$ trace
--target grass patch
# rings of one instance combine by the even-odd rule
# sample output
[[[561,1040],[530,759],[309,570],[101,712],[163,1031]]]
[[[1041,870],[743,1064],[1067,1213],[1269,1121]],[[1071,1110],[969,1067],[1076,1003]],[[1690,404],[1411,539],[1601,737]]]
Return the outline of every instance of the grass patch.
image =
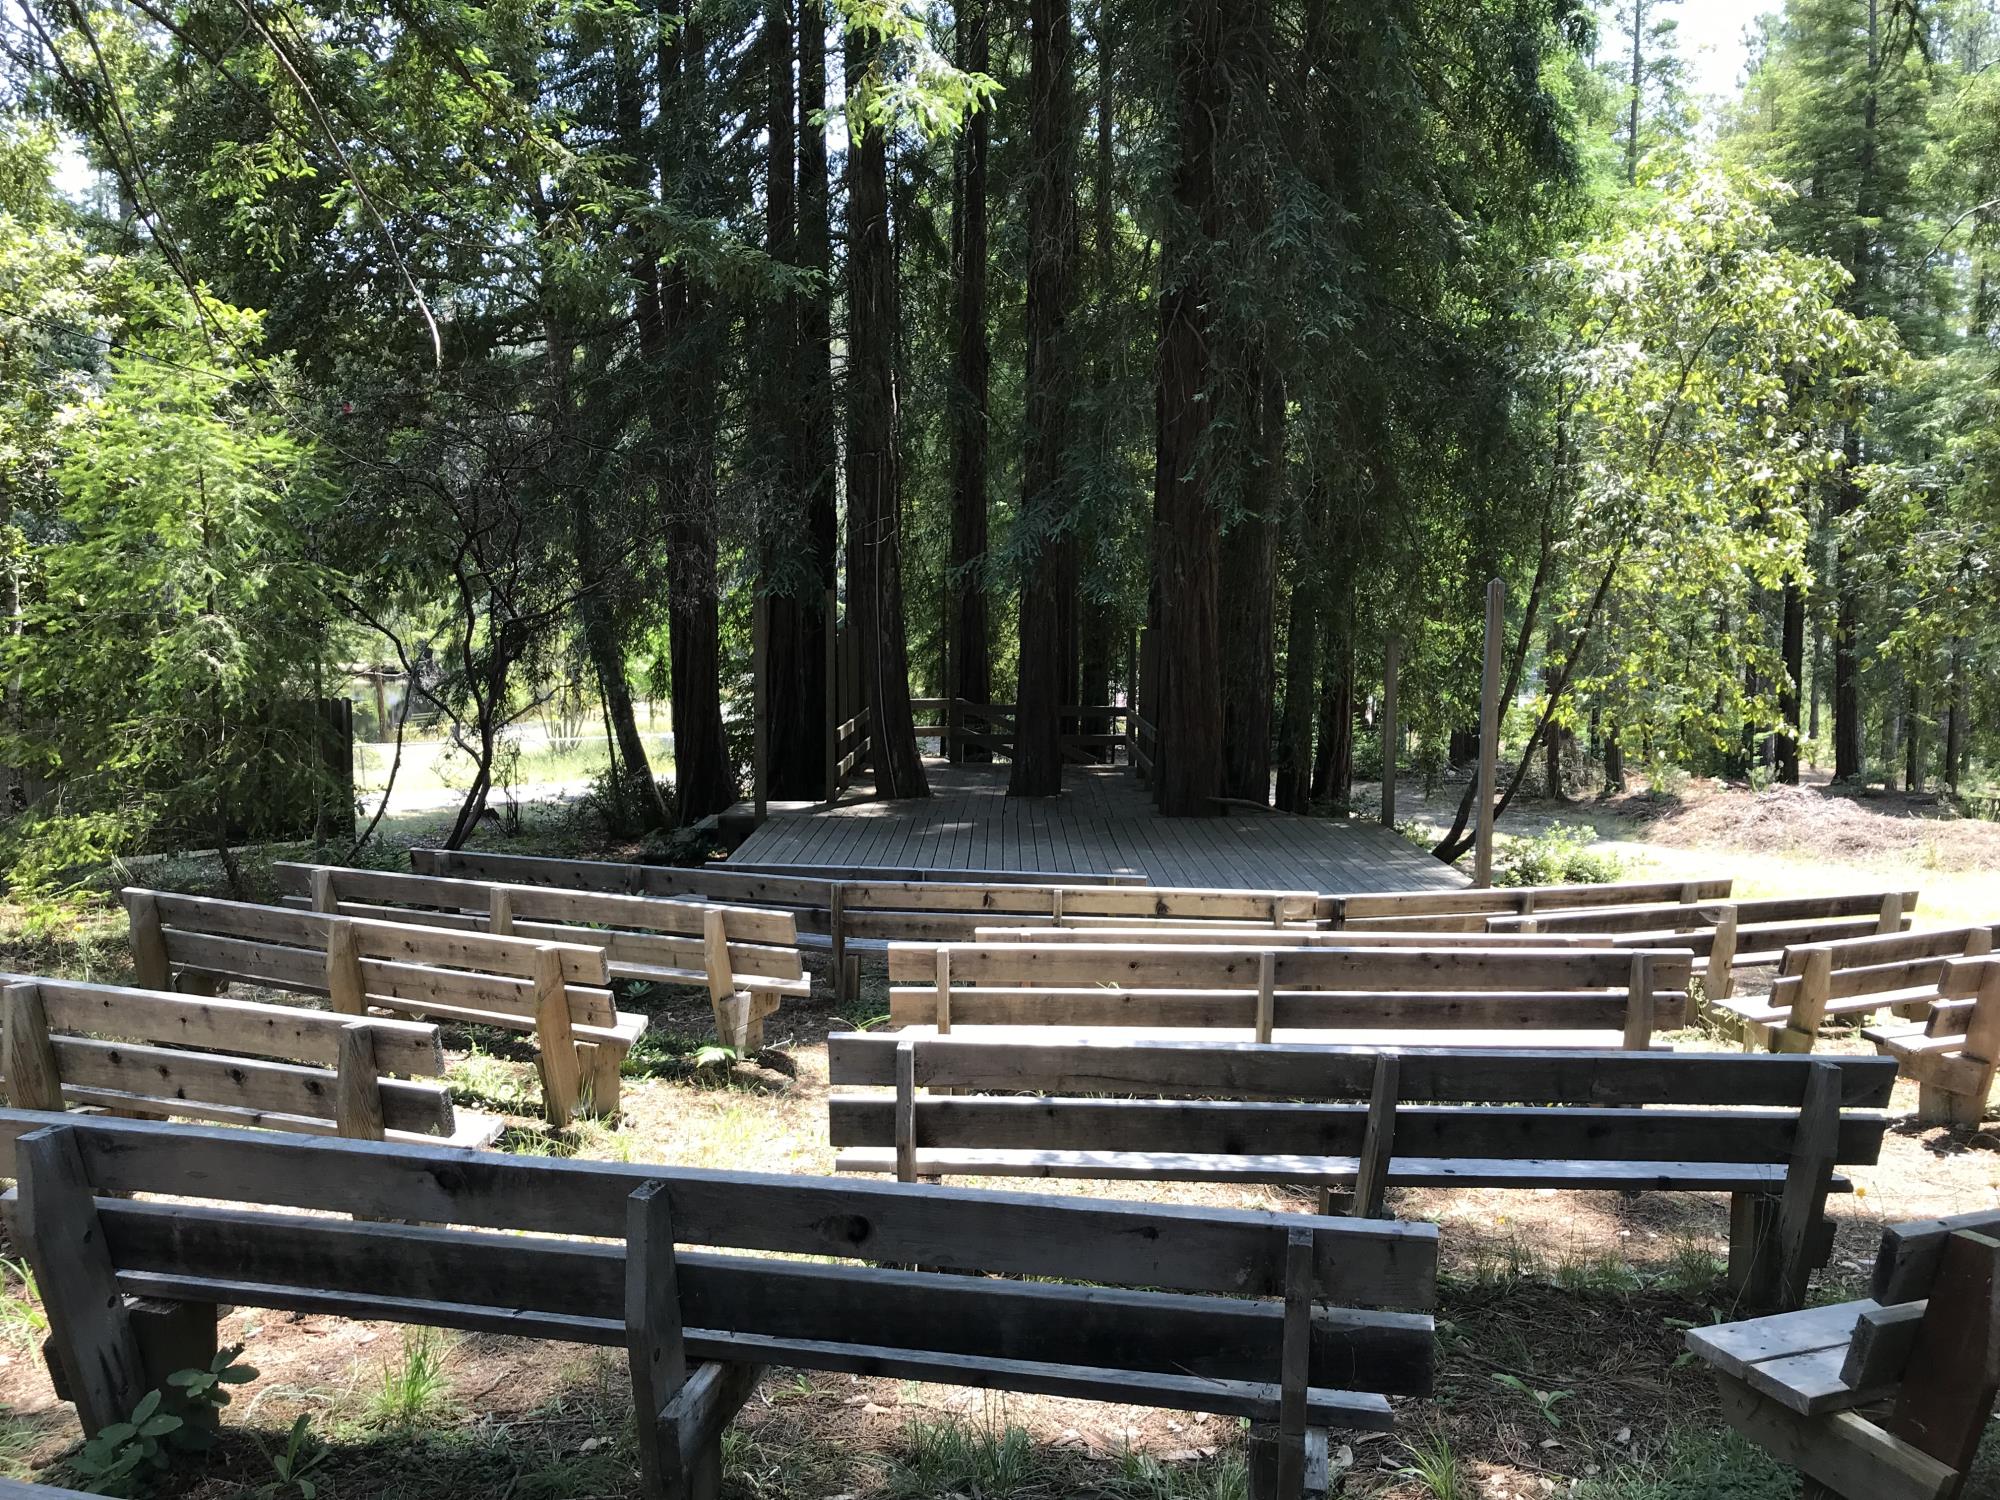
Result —
[[[1577,1500],[1793,1500],[1797,1493],[1797,1474],[1776,1462],[1735,1432],[1684,1430],[1672,1434],[1657,1455],[1583,1482],[1576,1492]]]
[[[452,1344],[441,1331],[425,1327],[404,1328],[399,1359],[383,1367],[378,1388],[370,1395],[363,1414],[365,1424],[380,1429],[402,1432],[439,1423],[453,1411],[448,1366]]]

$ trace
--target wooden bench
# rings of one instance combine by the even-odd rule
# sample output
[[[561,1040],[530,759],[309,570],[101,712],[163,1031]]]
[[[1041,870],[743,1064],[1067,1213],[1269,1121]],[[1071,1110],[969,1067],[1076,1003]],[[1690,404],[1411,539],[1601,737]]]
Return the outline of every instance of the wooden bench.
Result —
[[[1947,1500],[1962,1493],[2000,1389],[2000,1215],[1990,1212],[1890,1226],[1884,1232],[1867,1299],[1689,1331],[1688,1349],[1714,1370],[1727,1421],[1752,1441],[1805,1476],[1804,1500]]]
[[[1678,1190],[1732,1193],[1731,1281],[1757,1306],[1797,1305],[1829,1241],[1821,1228],[1827,1192],[1848,1187],[1834,1169],[1877,1160],[1896,1071],[1881,1058],[1810,1059],[1722,1054],[1366,1048],[1140,1041],[1020,1043],[859,1032],[829,1038],[831,1084],[894,1089],[893,1094],[840,1094],[830,1099],[830,1134],[841,1172],[895,1172],[902,1180],[960,1175],[1293,1184],[1353,1192],[1354,1213],[1377,1218],[1387,1186]]]
[[[960,1034],[970,1029],[1034,1027],[1071,1035],[1107,1028],[1141,1028],[1193,1038],[1269,1041],[1286,1032],[1291,1040],[1407,1043],[1414,1033],[1449,1033],[1454,1045],[1519,1047],[1523,1030],[1539,1031],[1534,1044],[1651,1047],[1654,1031],[1685,1025],[1689,1015],[1689,956],[1649,950],[1629,954],[1597,948],[1248,948],[1239,946],[1104,943],[890,945],[890,1024]]]
[[[1919,1084],[1919,1123],[1977,1126],[1982,1120],[2000,1058],[2000,958],[1952,959],[1945,964],[1927,1020],[1865,1030],[1864,1035],[1884,1055],[1895,1058],[1901,1070]]]
[[[1335,931],[1316,928],[1239,927],[1223,923],[1190,925],[1148,924],[1116,927],[1068,926],[1053,928],[996,926],[976,928],[972,940],[978,944],[1053,945],[1089,944],[1121,946],[1215,946],[1260,949],[1307,948],[1350,948],[1505,949],[1607,948],[1607,940],[1593,935],[1503,935],[1453,932],[1443,933],[1388,930]]]
[[[1890,1008],[1913,1020],[1926,1018],[1949,959],[1991,954],[2000,926],[1979,926],[1870,936],[1786,947],[1769,997],[1742,997],[1722,1002],[1711,1014],[1740,1033],[1746,1047],[1810,1052],[1822,1025],[1829,1020],[1850,1020]]]
[[[316,911],[603,948],[610,980],[705,987],[714,1009],[718,1039],[745,1052],[762,1048],[764,1019],[778,1009],[783,998],[809,995],[792,912],[341,867],[279,863],[274,868],[282,887]]]
[[[1723,976],[1734,969],[1776,964],[1788,946],[1907,931],[1919,900],[1918,892],[1866,892],[1830,895],[1708,902],[1603,906],[1543,914],[1487,919],[1488,931],[1624,934],[1663,945],[1691,945],[1705,957],[1711,940],[1728,956],[1728,963],[1714,962],[1708,965],[1718,982],[1712,997],[1725,998],[1731,986]],[[1727,947],[1721,948],[1718,930],[1729,911],[1735,916]]]
[[[130,919],[131,946],[140,986],[157,990],[213,989],[233,981],[328,998],[335,1012],[358,1016],[373,1010],[467,1022],[536,1035],[546,1117],[560,1129],[579,1109],[608,1114],[617,1110],[620,1063],[647,1026],[647,1017],[615,1010],[604,951],[598,947],[458,931],[128,888],[123,894]]]
[[[1255,891],[1139,886],[954,882],[931,879],[892,881],[827,879],[731,872],[715,865],[699,869],[552,859],[474,851],[414,849],[412,866],[424,874],[658,896],[682,896],[792,910],[801,932],[827,935],[838,1002],[857,993],[858,959],[851,950],[899,941],[964,941],[980,927],[1004,918],[1010,925],[1056,926],[1068,918],[1251,922],[1280,926],[1315,923],[1320,897],[1304,891]]]
[[[454,1144],[489,1145],[502,1127],[497,1118],[457,1114],[443,1085],[413,1080],[441,1077],[445,1064],[437,1026],[409,1021],[343,1016],[310,1010],[26,975],[0,975],[0,1066],[10,1103],[20,1108],[56,1111],[75,1106],[134,1116],[180,1118],[374,1140],[442,1138]]]
[[[306,1138],[0,1111],[0,1173],[19,1179],[12,1226],[40,1280],[57,1368],[88,1432],[121,1419],[170,1368],[146,1363],[134,1297],[209,1310],[222,1303],[625,1348],[631,1365],[647,1495],[716,1496],[722,1431],[768,1365],[1204,1411],[1251,1420],[1256,1495],[1299,1497],[1310,1428],[1388,1429],[1391,1397],[1431,1390],[1437,1230],[1430,1226],[1081,1200]]]
[[[732,861],[712,862],[702,868],[719,872],[760,874],[840,881],[930,882],[995,884],[1148,886],[1151,882],[1144,874],[1125,872],[1040,871],[901,866],[860,866],[824,863]]]
[[[1723,878],[1688,881],[1633,882],[1593,885],[1518,887],[1331,895],[1322,898],[1318,914],[1331,926],[1340,929],[1483,930],[1490,916],[1522,916],[1542,912],[1633,904],[1692,903],[1730,897],[1732,880]]]

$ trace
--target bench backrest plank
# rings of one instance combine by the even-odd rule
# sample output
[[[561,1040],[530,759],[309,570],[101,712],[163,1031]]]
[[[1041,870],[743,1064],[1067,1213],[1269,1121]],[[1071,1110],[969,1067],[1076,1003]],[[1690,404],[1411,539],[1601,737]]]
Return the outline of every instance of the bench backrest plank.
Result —
[[[43,1107],[90,1105],[219,1122],[300,1130],[343,1130],[379,1138],[380,1129],[449,1137],[455,1125],[450,1097],[441,1085],[382,1077],[393,1072],[438,1076],[444,1069],[437,1027],[404,1021],[363,1019],[239,1001],[197,998],[112,986],[8,974],[0,977],[0,1059],[13,1101]],[[359,1120],[343,1118],[343,1095],[364,1105]],[[365,1050],[353,1049],[356,1032],[365,1037]]]
[[[283,888],[309,901],[316,890],[332,897],[340,915],[492,933],[496,909],[506,913],[506,935],[533,940],[603,948],[614,970],[620,967],[703,969],[706,913],[720,912],[728,940],[732,974],[753,979],[803,980],[795,917],[787,911],[347,868],[280,863],[275,868]]]
[[[1725,878],[1688,881],[1629,882],[1599,885],[1515,887],[1414,892],[1363,893],[1323,897],[1322,912],[1338,927],[1467,923],[1465,930],[1477,930],[1490,915],[1518,915],[1566,908],[1706,900],[1729,897],[1733,882]]]

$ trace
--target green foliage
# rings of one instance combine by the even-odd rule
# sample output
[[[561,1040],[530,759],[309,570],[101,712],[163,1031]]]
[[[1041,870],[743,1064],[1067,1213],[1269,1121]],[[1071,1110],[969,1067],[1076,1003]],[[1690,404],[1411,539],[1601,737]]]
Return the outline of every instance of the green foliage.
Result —
[[[316,1500],[320,1482],[316,1477],[331,1456],[324,1442],[312,1431],[310,1414],[299,1413],[288,1432],[284,1446],[275,1452],[258,1442],[273,1470],[273,1479],[259,1486],[255,1492],[259,1500]]]
[[[175,1452],[202,1452],[213,1446],[215,1417],[231,1401],[227,1387],[256,1379],[256,1369],[236,1362],[244,1347],[239,1344],[219,1350],[208,1369],[176,1371],[166,1380],[176,1399],[169,1407],[166,1392],[155,1390],[144,1395],[126,1421],[110,1424],[90,1439],[67,1462],[95,1493],[110,1496],[144,1496],[171,1466]]]
[[[375,1426],[404,1432],[436,1421],[450,1406],[448,1363],[452,1346],[447,1337],[434,1328],[415,1327],[403,1329],[399,1357],[382,1368],[379,1384],[367,1403],[364,1420]]]
[[[1615,854],[1590,850],[1596,834],[1588,827],[1554,823],[1535,835],[1508,839],[1496,853],[1494,884],[1502,886],[1531,886],[1577,884],[1604,884],[1617,881],[1622,876],[1622,864]]]

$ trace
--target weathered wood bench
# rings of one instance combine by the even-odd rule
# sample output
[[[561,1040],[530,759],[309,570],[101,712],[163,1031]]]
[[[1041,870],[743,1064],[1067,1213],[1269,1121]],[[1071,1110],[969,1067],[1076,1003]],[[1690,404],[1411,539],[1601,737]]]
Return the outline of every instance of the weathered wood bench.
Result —
[[[1848,1187],[1835,1168],[1877,1160],[1895,1071],[1880,1058],[1813,1059],[1723,1054],[1360,1048],[1159,1042],[1016,1043],[859,1032],[829,1038],[830,1081],[837,1086],[894,1088],[893,1095],[841,1094],[830,1099],[830,1134],[841,1172],[893,1172],[903,1179],[965,1175],[1293,1184],[1352,1190],[1355,1213],[1379,1217],[1387,1186],[1706,1191],[1732,1194],[1731,1280],[1755,1306],[1796,1306],[1830,1242],[1822,1228],[1827,1192]]]
[[[1578,908],[1596,908],[1631,904],[1692,903],[1729,897],[1733,886],[1730,878],[1681,881],[1631,882],[1591,885],[1520,887],[1331,895],[1321,899],[1319,914],[1329,925],[1344,930],[1357,928],[1480,931],[1493,916],[1520,916]]]
[[[373,1010],[466,1022],[536,1035],[546,1117],[560,1128],[580,1109],[609,1114],[617,1109],[620,1063],[648,1025],[646,1016],[616,1011],[603,950],[597,947],[466,932],[128,888],[123,894],[130,920],[131,947],[141,987],[159,990],[212,989],[235,981],[329,999],[335,1013],[358,1016]]]
[[[1804,1500],[1948,1500],[1962,1493],[2000,1389],[2000,1214],[1990,1212],[1890,1226],[1885,1230],[1867,1299],[1689,1331],[1688,1348],[1715,1371],[1726,1419],[1746,1437],[1805,1476]]]
[[[716,1495],[722,1430],[769,1365],[1124,1402],[1249,1418],[1258,1496],[1300,1496],[1310,1428],[1388,1428],[1391,1395],[1424,1395],[1431,1387],[1437,1230],[1426,1226],[732,1173],[64,1117],[0,1111],[0,1173],[19,1179],[12,1225],[40,1279],[57,1367],[88,1432],[118,1420],[173,1367],[147,1364],[134,1298],[207,1308],[232,1304],[626,1348],[631,1367],[648,1495]]]
[[[714,865],[697,869],[540,858],[475,851],[414,849],[413,867],[426,874],[658,896],[683,896],[792,910],[801,932],[827,935],[837,999],[844,1001],[857,993],[858,947],[878,948],[891,941],[963,941],[978,928],[1003,917],[1012,925],[1055,926],[1072,917],[1129,920],[1256,922],[1279,926],[1316,921],[1320,898],[1311,892],[1221,890],[1099,884],[1082,885],[957,882],[929,879],[894,881],[807,878],[732,872]]]
[[[1663,943],[1677,943],[1717,928],[1721,911],[1734,911],[1734,927],[1728,967],[1743,968],[1777,963],[1788,946],[1899,932],[1909,928],[1920,897],[1918,892],[1889,891],[1690,903],[1625,904],[1488,919],[1487,930],[1562,933],[1646,934]]]
[[[1863,1034],[1884,1055],[1895,1058],[1902,1072],[1919,1083],[1919,1122],[1977,1126],[1982,1120],[2000,1058],[2000,958],[1953,959],[1945,964],[1927,1020],[1867,1029]]]
[[[1047,945],[1184,946],[1237,947],[1256,949],[1313,948],[1374,948],[1483,949],[1487,950],[1585,948],[1603,950],[1612,944],[1600,936],[1421,932],[1392,930],[1335,931],[1317,928],[1240,927],[1223,923],[1188,925],[1151,923],[1113,928],[1092,926],[1035,927],[983,926],[974,930],[973,941],[979,944]]]
[[[273,868],[289,899],[323,912],[603,948],[610,980],[704,987],[711,998],[719,1040],[749,1052],[762,1047],[764,1022],[785,998],[809,995],[793,913],[787,911],[339,867],[280,863]]]
[[[1039,871],[974,868],[899,866],[859,866],[827,863],[732,861],[712,862],[702,868],[710,870],[843,881],[933,882],[994,884],[1147,886],[1151,883],[1145,874],[1120,872]]]
[[[452,1144],[489,1145],[502,1127],[497,1118],[456,1112],[443,1085],[415,1080],[441,1077],[444,1059],[437,1026],[410,1021],[344,1016],[296,1008],[26,975],[0,975],[0,1063],[9,1102],[20,1108],[58,1111],[74,1105],[132,1116],[180,1118],[374,1140],[440,1138]]]
[[[1785,1051],[1811,1051],[1821,1026],[1830,1020],[1853,1020],[1889,1008],[1916,1020],[1926,1018],[1949,959],[1989,955],[2000,925],[1897,933],[1786,947],[1769,997],[1738,997],[1713,1008],[1711,1015],[1739,1032],[1746,1047]]]
[[[1102,943],[890,945],[890,1024],[963,1034],[965,1029],[1034,1027],[1071,1035],[1107,1028],[1142,1028],[1196,1039],[1293,1040],[1407,1043],[1415,1033],[1448,1033],[1454,1045],[1519,1047],[1525,1030],[1538,1032],[1534,1044],[1650,1047],[1654,1032],[1687,1024],[1690,959],[1686,954],[1589,948],[1256,948],[1221,946]]]

